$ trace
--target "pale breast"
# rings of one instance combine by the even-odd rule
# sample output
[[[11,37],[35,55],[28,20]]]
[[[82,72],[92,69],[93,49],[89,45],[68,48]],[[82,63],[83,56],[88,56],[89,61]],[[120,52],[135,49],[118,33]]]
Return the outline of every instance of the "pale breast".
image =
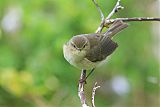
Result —
[[[81,61],[84,59],[85,55],[85,54],[82,50],[81,52],[76,50],[72,48],[67,45],[64,45],[63,48],[64,58],[72,65],[78,68],[79,68],[80,65],[78,64],[82,62]]]
[[[90,61],[86,58],[85,57],[85,52],[84,54],[81,50],[81,52],[74,50],[71,48],[70,48],[66,45],[64,45],[63,48],[64,58],[72,65],[78,68],[83,69],[89,70],[90,69],[94,68],[99,65],[104,64],[102,63],[106,61],[104,60],[105,61],[100,61],[94,62]]]
[[[92,62],[85,58],[81,61],[82,62],[77,63],[78,68],[82,69],[86,69],[86,70],[94,68],[98,65],[99,65],[100,62]]]

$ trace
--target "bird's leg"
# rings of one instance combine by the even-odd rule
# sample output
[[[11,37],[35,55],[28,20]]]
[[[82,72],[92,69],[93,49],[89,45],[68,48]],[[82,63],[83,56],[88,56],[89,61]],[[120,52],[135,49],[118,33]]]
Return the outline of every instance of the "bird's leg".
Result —
[[[95,69],[94,67],[92,70],[91,68],[91,71],[89,73],[86,77],[86,79],[92,74]]]
[[[86,85],[87,82],[86,81],[88,77],[92,74],[95,69],[94,67],[93,70],[92,68],[88,75],[83,78],[82,78],[78,81],[81,83],[85,82]],[[86,76],[86,70],[83,70],[83,74],[84,72]]]

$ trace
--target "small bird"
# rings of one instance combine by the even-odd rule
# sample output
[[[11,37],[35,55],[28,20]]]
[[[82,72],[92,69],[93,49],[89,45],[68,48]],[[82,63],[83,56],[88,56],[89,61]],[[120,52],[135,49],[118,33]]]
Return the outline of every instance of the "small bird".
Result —
[[[63,45],[63,50],[64,58],[72,65],[78,68],[88,70],[92,69],[106,61],[107,57],[108,56],[112,54],[118,46],[118,45],[116,42],[112,41],[112,37],[119,32],[128,27],[128,24],[124,23],[123,21],[117,20],[111,25],[105,33],[101,33],[85,34],[77,35],[72,37],[67,43]]]

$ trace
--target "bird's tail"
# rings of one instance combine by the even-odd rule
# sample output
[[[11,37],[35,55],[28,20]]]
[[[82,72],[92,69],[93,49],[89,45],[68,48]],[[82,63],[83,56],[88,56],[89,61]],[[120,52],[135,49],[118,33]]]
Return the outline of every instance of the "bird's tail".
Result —
[[[124,29],[128,27],[128,24],[123,22],[124,21],[118,20],[114,22],[104,34],[106,36],[110,38],[111,38],[118,33]]]

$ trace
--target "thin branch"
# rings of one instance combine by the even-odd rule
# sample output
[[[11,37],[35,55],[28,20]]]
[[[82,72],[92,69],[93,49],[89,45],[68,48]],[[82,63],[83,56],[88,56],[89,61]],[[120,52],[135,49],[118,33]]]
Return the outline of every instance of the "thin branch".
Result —
[[[115,13],[124,8],[124,7],[123,7],[120,5],[120,2],[121,0],[119,0],[117,2],[113,9],[110,13],[105,19],[101,21],[101,23],[96,31],[96,33],[101,33],[102,29],[104,28],[105,20],[109,20]],[[94,0],[91,1],[94,1]],[[95,2],[94,2],[95,3]],[[95,5],[96,5],[96,4]],[[97,7],[97,6],[96,6]],[[101,12],[102,12],[102,11]],[[103,14],[103,13],[102,14]]]
[[[96,31],[96,33],[101,33],[104,27],[107,27],[108,28],[110,24],[114,23],[116,20],[120,20],[124,22],[139,21],[160,21],[160,18],[146,17],[141,17],[127,18],[120,18],[110,19],[115,13],[124,8],[124,7],[121,6],[120,3],[121,0],[118,0],[115,6],[108,16],[104,19],[106,20],[101,21],[100,25]]]
[[[78,95],[80,99],[82,106],[83,107],[89,107],[86,102],[86,97],[85,96],[84,89],[85,81],[84,81],[86,78],[86,70],[82,69],[79,83],[78,90]]]
[[[101,33],[104,27],[105,20],[101,21],[101,23],[97,29],[95,33]]]
[[[97,86],[97,81],[94,85],[92,92],[92,107],[95,107],[95,102],[94,104],[95,100],[94,101],[95,98],[96,90],[101,87],[99,86]]]
[[[120,5],[120,1],[122,0],[118,0],[115,6],[108,16],[107,15],[106,20],[111,18],[115,13],[122,9],[124,9],[124,7]]]
[[[92,0],[96,7],[99,13],[100,13],[101,19],[103,22],[104,18],[105,18],[103,13],[100,7],[96,1],[97,0]]]
[[[105,20],[104,25],[105,27],[109,27],[107,26],[113,23],[118,20],[120,20],[124,22],[138,21],[160,21],[160,18],[146,17],[136,17],[134,18],[117,18],[113,19]]]
[[[100,7],[96,1],[97,0],[92,0],[92,1],[96,7],[99,12],[101,16],[101,23],[97,30],[96,29],[96,33],[100,33],[102,30],[104,26],[105,18],[103,13]]]

